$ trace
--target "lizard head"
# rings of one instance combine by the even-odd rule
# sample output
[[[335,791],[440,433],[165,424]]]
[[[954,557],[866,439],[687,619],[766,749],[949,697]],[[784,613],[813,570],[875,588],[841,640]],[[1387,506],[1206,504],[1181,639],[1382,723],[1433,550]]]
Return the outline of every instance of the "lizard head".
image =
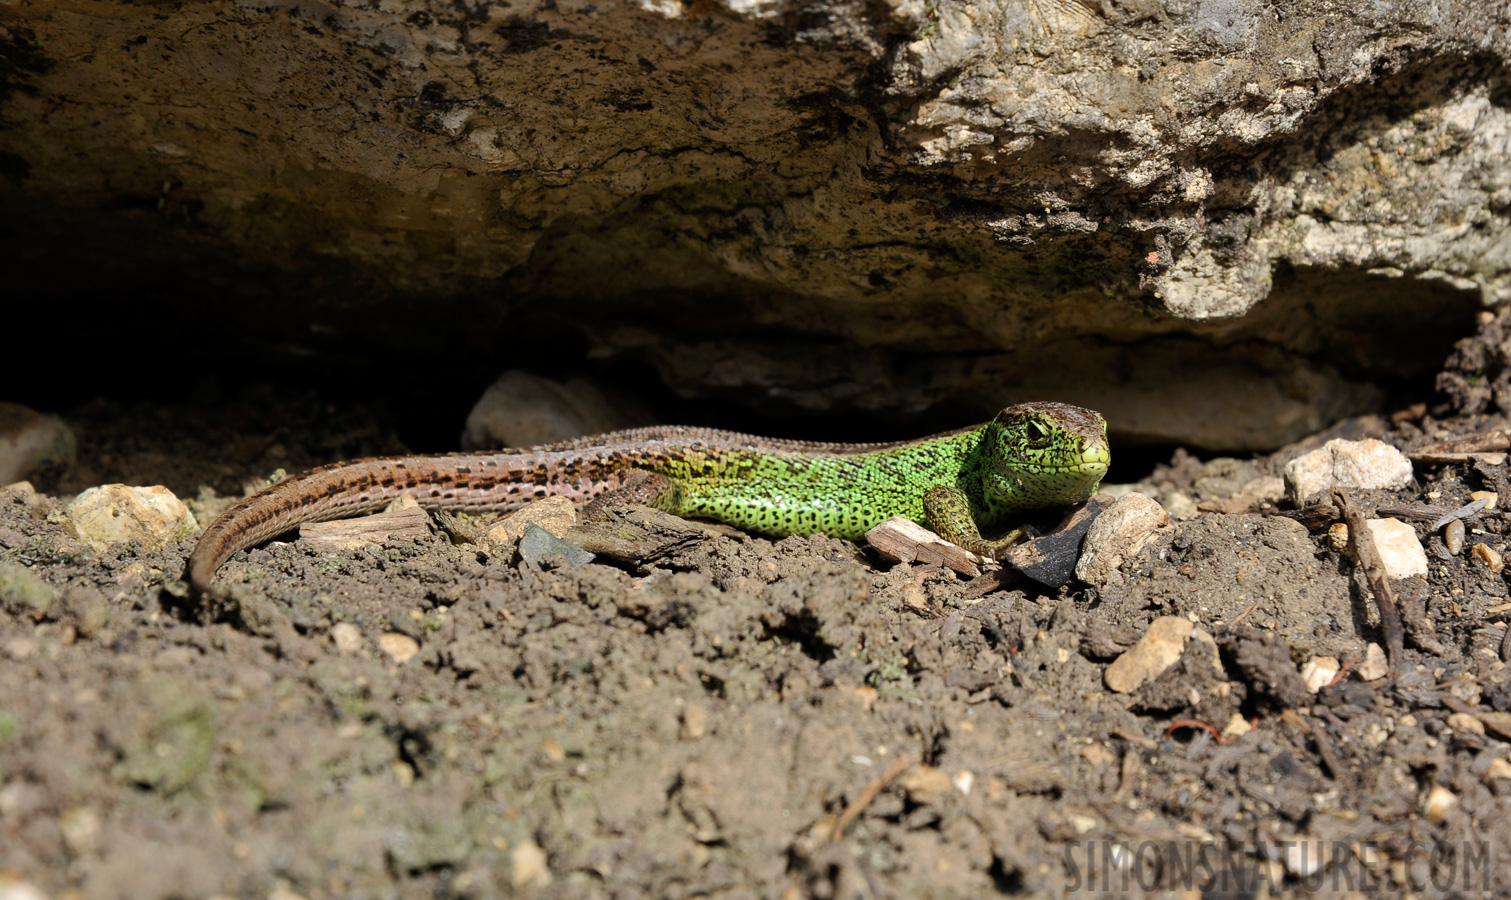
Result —
[[[989,423],[982,443],[985,490],[991,500],[1014,509],[1040,508],[1075,503],[1092,496],[1111,462],[1104,418],[1095,411],[1060,403],[1038,402],[1014,405],[1003,410]]]

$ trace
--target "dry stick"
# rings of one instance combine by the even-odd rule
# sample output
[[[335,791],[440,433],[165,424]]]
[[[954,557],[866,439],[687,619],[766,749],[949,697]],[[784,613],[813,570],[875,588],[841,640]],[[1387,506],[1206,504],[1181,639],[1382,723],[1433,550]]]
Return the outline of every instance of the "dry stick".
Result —
[[[1375,597],[1386,642],[1391,677],[1400,669],[1404,648],[1403,629],[1399,613],[1388,583],[1388,579],[1371,535],[1366,529],[1363,518],[1347,494],[1340,487],[1332,490],[1333,501],[1342,513],[1349,530],[1349,538],[1353,546],[1358,563],[1362,566]]]
[[[847,827],[872,803],[886,785],[916,761],[911,754],[905,754],[898,759],[882,775],[871,781],[851,803],[847,805],[838,817],[830,834],[830,843],[841,841]]]

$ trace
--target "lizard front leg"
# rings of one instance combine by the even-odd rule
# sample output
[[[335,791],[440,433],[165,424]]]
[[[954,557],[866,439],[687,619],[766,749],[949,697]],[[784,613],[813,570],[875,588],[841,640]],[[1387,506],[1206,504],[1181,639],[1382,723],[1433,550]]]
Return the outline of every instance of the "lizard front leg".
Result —
[[[582,515],[585,521],[600,521],[608,518],[607,509],[639,504],[652,506],[666,512],[677,513],[681,507],[682,489],[680,484],[664,474],[638,469],[626,471],[619,486],[595,497],[584,507]]]
[[[961,548],[999,561],[1010,546],[1025,538],[1033,536],[1033,529],[1026,526],[1017,527],[999,539],[989,541],[982,538],[972,512],[968,495],[956,486],[937,485],[926,490],[923,498],[924,508],[930,525],[937,534]]]

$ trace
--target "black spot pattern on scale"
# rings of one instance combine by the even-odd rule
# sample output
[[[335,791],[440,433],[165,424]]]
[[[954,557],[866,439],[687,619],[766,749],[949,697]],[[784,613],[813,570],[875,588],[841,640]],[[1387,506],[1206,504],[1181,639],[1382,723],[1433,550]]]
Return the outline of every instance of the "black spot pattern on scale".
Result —
[[[1068,503],[1086,496],[1106,469],[1105,426],[1097,413],[1060,404],[1038,403],[1008,407],[985,426],[894,444],[846,445],[781,440],[677,426],[636,429],[494,454],[459,454],[361,460],[313,469],[242,503],[208,528],[192,559],[200,588],[226,555],[306,521],[375,509],[402,492],[421,498],[427,507],[514,509],[528,498],[564,494],[584,499],[617,488],[624,473],[636,468],[661,473],[673,481],[646,495],[670,511],[716,519],[767,534],[824,532],[854,539],[885,518],[899,514],[928,524],[922,498],[932,487],[949,486],[965,498],[947,512],[952,519],[988,528],[1038,506]],[[1089,468],[1078,463],[1083,450],[1095,446],[1099,453]]]

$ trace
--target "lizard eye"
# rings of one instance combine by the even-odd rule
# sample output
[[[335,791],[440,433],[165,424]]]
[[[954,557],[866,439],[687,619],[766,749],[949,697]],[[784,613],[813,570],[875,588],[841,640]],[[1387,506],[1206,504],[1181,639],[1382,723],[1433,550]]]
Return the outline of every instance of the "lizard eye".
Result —
[[[1024,434],[1029,447],[1033,449],[1041,449],[1047,447],[1050,442],[1050,432],[1045,426],[1037,422],[1031,421],[1025,424]]]

